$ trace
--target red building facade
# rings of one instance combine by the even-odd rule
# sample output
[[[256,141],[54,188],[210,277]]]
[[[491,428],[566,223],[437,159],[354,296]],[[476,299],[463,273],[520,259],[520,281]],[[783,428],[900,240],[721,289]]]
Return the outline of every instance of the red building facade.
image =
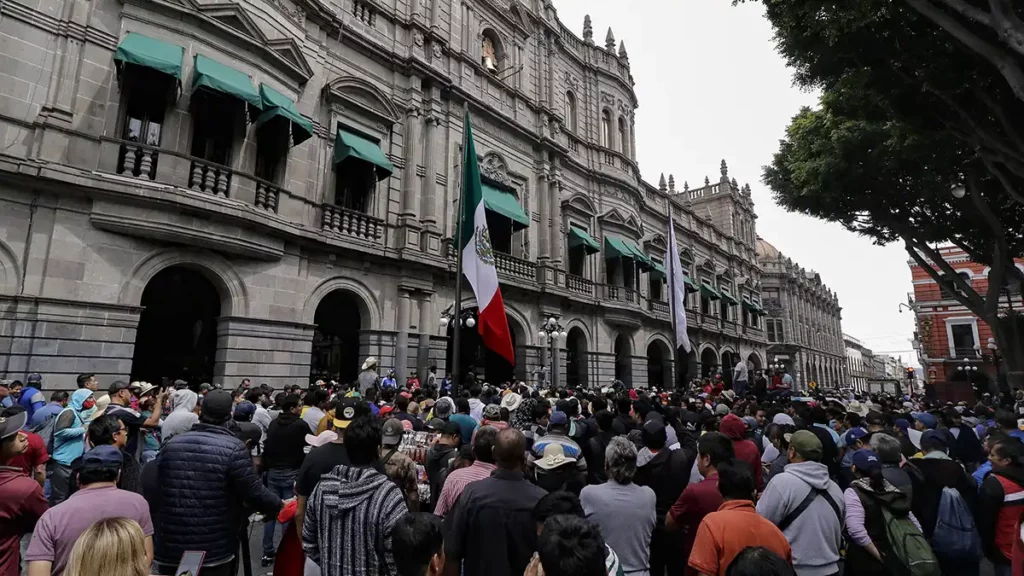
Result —
[[[952,285],[939,284],[921,267],[911,260],[910,265],[914,289],[912,306],[917,318],[916,344],[924,372],[921,376],[940,400],[972,401],[977,391],[988,391],[993,389],[999,373],[996,360],[999,356],[998,345],[989,326],[954,298]],[[988,288],[989,267],[972,261],[959,247],[940,247],[939,252],[961,278],[968,282],[975,291],[984,296]],[[1004,306],[1019,307],[1021,303],[1019,286],[1003,293]],[[1018,259],[1016,264],[1024,271],[1024,260]]]

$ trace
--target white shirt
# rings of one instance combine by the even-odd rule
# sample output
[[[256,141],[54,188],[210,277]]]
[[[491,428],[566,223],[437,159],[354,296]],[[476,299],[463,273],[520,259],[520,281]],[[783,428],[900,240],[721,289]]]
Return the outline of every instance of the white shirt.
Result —
[[[748,369],[745,362],[741,360],[736,365],[734,371],[734,381],[748,381]]]

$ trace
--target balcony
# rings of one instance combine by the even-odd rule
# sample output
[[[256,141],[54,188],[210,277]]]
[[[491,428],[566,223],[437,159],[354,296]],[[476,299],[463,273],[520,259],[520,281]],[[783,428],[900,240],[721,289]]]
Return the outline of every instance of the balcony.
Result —
[[[594,296],[594,282],[580,276],[565,274],[566,284],[566,288],[571,292],[583,295],[590,296]]]
[[[949,350],[951,353],[951,358],[966,359],[980,359],[982,356],[980,350],[973,347],[955,347]]]
[[[383,236],[385,225],[384,221],[361,212],[348,209],[332,204],[324,203],[322,207],[323,212],[322,223],[322,231],[370,242],[379,242]]]
[[[739,332],[739,328],[737,323],[732,321],[725,320],[722,322],[723,328],[723,332],[730,335],[737,335]]]
[[[670,317],[670,307],[668,303],[663,301],[655,300],[649,300],[648,305],[649,311],[659,316]]]
[[[615,285],[602,285],[608,301],[614,302],[636,304],[638,303],[638,295],[636,290],[631,288]]]
[[[514,278],[531,282],[535,282],[537,278],[536,273],[536,264],[530,261],[514,257],[510,255],[495,251],[493,253],[495,257],[495,267],[499,273]]]
[[[101,138],[101,153],[98,169],[125,177],[148,181],[202,193],[221,198],[231,198],[245,201],[260,209],[277,213],[281,195],[288,192],[270,182],[216,163],[166,149],[118,139]]]

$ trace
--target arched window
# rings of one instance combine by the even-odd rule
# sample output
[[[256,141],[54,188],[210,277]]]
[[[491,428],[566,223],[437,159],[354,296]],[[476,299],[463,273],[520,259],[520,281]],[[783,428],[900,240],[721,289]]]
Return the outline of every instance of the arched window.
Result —
[[[627,124],[625,118],[620,116],[618,120],[618,137],[619,151],[624,155],[628,156],[629,154],[628,148],[629,140]]]
[[[612,121],[611,112],[607,110],[602,111],[601,128],[601,135],[600,144],[607,148],[611,148],[612,126]]]
[[[567,129],[575,133],[577,130],[577,111],[576,100],[572,92],[566,92],[565,99],[564,121]]]

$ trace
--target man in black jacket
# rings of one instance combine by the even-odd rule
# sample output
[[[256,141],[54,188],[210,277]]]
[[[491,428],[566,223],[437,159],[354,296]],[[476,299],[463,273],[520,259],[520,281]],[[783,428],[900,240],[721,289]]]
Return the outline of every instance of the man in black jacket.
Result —
[[[682,576],[685,571],[685,560],[678,552],[682,543],[679,531],[667,531],[664,524],[666,515],[686,488],[697,453],[695,441],[688,435],[679,438],[681,446],[677,451],[666,448],[667,431],[661,417],[652,413],[650,418],[641,429],[641,434],[646,450],[651,456],[647,462],[638,467],[634,481],[637,485],[650,487],[656,494],[656,524],[651,538],[650,573],[661,575],[667,571],[669,576]]]
[[[282,499],[292,498],[294,492],[294,484],[305,457],[306,435],[310,433],[309,425],[300,417],[301,411],[300,398],[293,394],[285,397],[281,403],[282,412],[269,426],[264,448],[263,460],[266,473],[266,484],[269,490]],[[276,550],[274,540],[276,521],[265,524],[262,544],[263,548],[262,566],[266,567],[273,563]],[[282,526],[282,536],[286,526]]]
[[[178,434],[164,445],[157,459],[149,465],[156,465],[156,474],[148,475],[144,490],[155,525],[154,554],[158,574],[169,575],[173,573],[184,551],[204,551],[203,576],[234,576],[238,570],[237,552],[242,525],[247,516],[247,506],[267,515],[276,516],[282,508],[282,500],[263,486],[253,467],[249,451],[241,440],[225,427],[231,418],[232,400],[230,392],[215,390],[205,396],[200,422],[188,432]]]
[[[589,485],[601,484],[607,481],[607,473],[605,469],[605,451],[610,441],[616,434],[613,429],[614,417],[608,410],[600,410],[594,416],[599,432],[587,442],[587,456],[588,466],[587,473]]]

